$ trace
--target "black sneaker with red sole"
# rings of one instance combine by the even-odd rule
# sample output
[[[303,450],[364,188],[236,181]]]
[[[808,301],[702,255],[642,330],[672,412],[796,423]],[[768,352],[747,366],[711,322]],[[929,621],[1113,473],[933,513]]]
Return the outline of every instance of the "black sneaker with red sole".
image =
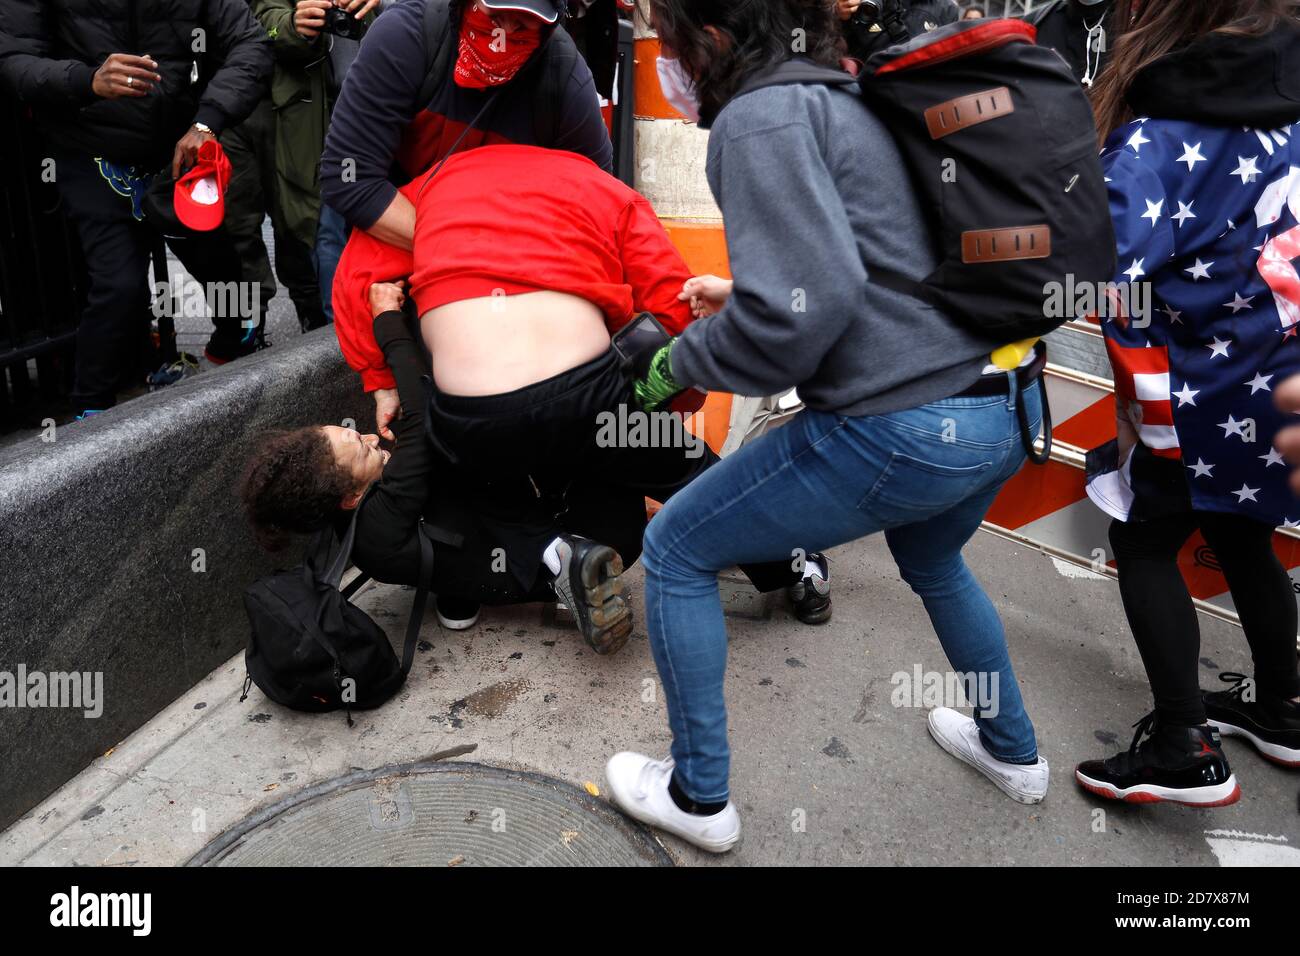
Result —
[[[1158,724],[1154,712],[1140,720],[1129,750],[1104,760],[1087,761],[1078,765],[1075,772],[1076,780],[1084,789],[1104,798],[1132,803],[1172,802],[1195,807],[1208,808],[1233,804],[1240,798],[1240,788],[1222,751],[1219,735],[1212,727],[1166,727]]]
[[[1284,698],[1257,695],[1255,685],[1245,674],[1224,671],[1220,676],[1221,681],[1234,685],[1227,690],[1202,694],[1209,724],[1224,737],[1239,737],[1245,739],[1267,760],[1287,768],[1300,768],[1300,705]]]

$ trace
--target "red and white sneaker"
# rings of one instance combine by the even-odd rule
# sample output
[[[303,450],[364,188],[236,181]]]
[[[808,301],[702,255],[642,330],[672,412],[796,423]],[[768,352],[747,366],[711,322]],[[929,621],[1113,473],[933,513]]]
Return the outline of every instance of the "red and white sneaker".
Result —
[[[1169,727],[1158,725],[1154,711],[1137,722],[1135,735],[1129,750],[1106,759],[1080,763],[1075,772],[1076,781],[1088,791],[1104,798],[1133,803],[1170,802],[1205,808],[1229,805],[1240,799],[1240,788],[1221,749],[1218,732],[1210,727]]]

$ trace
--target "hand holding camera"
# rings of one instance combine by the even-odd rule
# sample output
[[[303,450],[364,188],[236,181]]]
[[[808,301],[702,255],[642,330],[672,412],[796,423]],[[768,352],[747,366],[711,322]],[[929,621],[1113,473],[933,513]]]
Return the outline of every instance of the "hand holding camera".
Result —
[[[348,39],[360,40],[368,29],[364,19],[380,6],[380,0],[298,0],[294,16],[294,28],[301,36],[313,40],[323,32]]]

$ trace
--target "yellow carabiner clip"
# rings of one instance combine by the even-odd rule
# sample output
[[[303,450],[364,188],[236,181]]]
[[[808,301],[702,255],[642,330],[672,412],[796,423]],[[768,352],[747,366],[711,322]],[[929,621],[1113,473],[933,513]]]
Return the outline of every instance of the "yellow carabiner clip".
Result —
[[[1000,369],[1009,370],[1017,368],[1039,340],[1039,337],[1031,337],[995,349],[991,354],[991,362]]]

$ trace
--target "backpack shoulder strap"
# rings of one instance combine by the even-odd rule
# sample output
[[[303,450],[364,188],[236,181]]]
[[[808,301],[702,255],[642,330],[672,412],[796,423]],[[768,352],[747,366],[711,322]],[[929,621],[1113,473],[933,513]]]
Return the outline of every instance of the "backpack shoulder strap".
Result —
[[[405,678],[412,666],[414,655],[426,609],[427,600],[432,580],[434,557],[432,545],[424,529],[424,523],[422,518],[416,533],[420,549],[419,574],[415,597],[407,627],[401,665],[401,672]]]
[[[451,29],[450,0],[425,0],[423,19],[425,50],[428,57],[425,68],[425,75],[420,89],[417,109],[423,109],[427,107],[439,85],[443,82],[455,44]]]
[[[859,80],[846,72],[817,64],[809,60],[801,58],[794,58],[780,63],[749,78],[733,96],[739,96],[755,90],[771,86],[795,84],[857,85]]]
[[[336,589],[340,588],[341,580],[350,560],[355,538],[357,522],[363,506],[376,486],[372,484],[367,490],[355,508],[342,539],[340,548],[333,562],[323,574],[320,579]],[[316,551],[320,561],[328,553],[330,542],[334,536],[334,528],[328,525],[320,533],[326,544],[324,552]],[[319,573],[319,567],[312,569]]]
[[[735,96],[770,86],[794,84],[816,84],[852,86],[860,90],[859,79],[845,72],[821,65],[803,58],[792,58],[752,77],[743,84]],[[868,281],[904,295],[927,302],[923,284],[885,267],[868,265]]]
[[[434,554],[429,536],[425,531],[422,517],[416,535],[420,551],[416,593],[406,631],[401,668],[404,678],[411,669],[432,581]],[[357,520],[364,498],[354,512],[340,550],[328,573],[328,581],[337,588],[343,571],[351,554]],[[305,629],[328,653],[338,667],[341,663],[338,651],[326,637],[317,622],[312,622]],[[343,598],[348,601],[370,577],[362,572],[341,591]],[[325,533],[332,534],[332,529],[327,528]],[[305,567],[304,576],[311,572]]]

